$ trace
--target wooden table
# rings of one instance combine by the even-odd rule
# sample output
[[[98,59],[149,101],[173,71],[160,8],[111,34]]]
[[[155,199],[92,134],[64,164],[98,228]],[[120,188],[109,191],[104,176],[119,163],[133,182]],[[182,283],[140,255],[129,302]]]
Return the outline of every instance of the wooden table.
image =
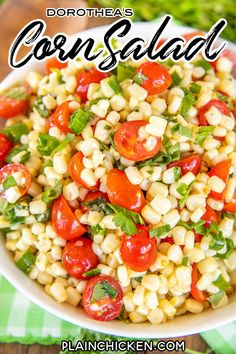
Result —
[[[51,18],[48,20],[45,16],[45,9],[48,7],[65,7],[65,2],[67,7],[85,7],[85,0],[11,0],[6,0],[6,2],[0,9],[1,25],[0,23],[1,35],[0,68],[0,80],[10,71],[7,61],[8,52],[10,44],[23,26],[31,20],[35,18],[43,18],[46,22],[48,26],[48,31],[46,32],[50,35],[57,33],[57,31],[63,29],[63,32],[70,34],[79,31],[83,29],[111,23],[114,20],[97,17],[98,18]],[[49,346],[51,347],[36,344],[34,345],[7,344],[0,344],[0,354],[56,354],[60,351],[58,346]],[[186,347],[190,349],[202,352],[206,350],[206,345],[202,338],[198,335],[192,335],[194,336],[183,337],[186,341]],[[0,317],[1,315],[1,308],[0,310]]]

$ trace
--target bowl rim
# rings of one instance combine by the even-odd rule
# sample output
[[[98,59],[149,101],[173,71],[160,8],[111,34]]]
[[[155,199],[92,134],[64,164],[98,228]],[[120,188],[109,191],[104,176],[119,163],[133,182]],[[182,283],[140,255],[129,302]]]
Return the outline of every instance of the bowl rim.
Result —
[[[177,317],[172,321],[168,321],[159,325],[154,325],[148,322],[137,324],[127,324],[121,321],[103,322],[93,320],[86,315],[81,307],[75,308],[67,304],[59,304],[47,294],[41,286],[22,273],[15,265],[11,258],[10,253],[5,247],[3,237],[0,237],[0,271],[5,278],[19,291],[37,305],[43,309],[56,316],[73,324],[95,331],[117,336],[124,337],[149,339],[154,338],[163,338],[176,337],[198,333],[216,328],[226,324],[236,319],[235,305],[236,301],[236,293],[230,297],[229,304],[223,308],[215,310],[209,309],[197,315],[189,314]],[[0,83],[0,90],[7,88],[15,82],[21,80],[31,70],[37,70],[44,64],[34,61],[21,68],[17,69],[8,74],[4,80]],[[135,22],[131,33],[140,34],[146,36],[150,32],[155,32],[155,26],[158,22],[145,23],[139,22]],[[89,36],[99,38],[109,26],[109,25],[84,30],[69,37],[70,41],[78,35],[82,38]],[[174,24],[170,24],[169,31],[175,34],[180,34],[188,31],[192,31],[195,29],[188,27]],[[228,48],[236,50],[236,45],[228,41]]]

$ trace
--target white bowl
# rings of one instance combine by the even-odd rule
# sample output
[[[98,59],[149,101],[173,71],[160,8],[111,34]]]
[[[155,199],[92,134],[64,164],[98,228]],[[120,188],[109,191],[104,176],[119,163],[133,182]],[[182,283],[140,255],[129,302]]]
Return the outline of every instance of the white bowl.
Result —
[[[209,309],[197,315],[189,314],[178,317],[171,321],[158,325],[153,325],[149,323],[135,324],[128,324],[121,321],[103,322],[93,320],[88,317],[82,308],[75,308],[67,304],[62,304],[58,303],[45,293],[42,287],[22,273],[15,265],[11,257],[10,253],[5,249],[3,236],[0,239],[0,271],[12,284],[16,288],[32,301],[47,311],[69,322],[92,330],[119,336],[138,338],[159,338],[174,337],[188,335],[205,331],[221,326],[236,319],[236,293],[230,296],[229,302],[227,306],[216,310]],[[0,85],[0,90],[9,86],[19,80],[24,79],[28,71],[34,69],[38,70],[42,69],[43,63],[28,63],[25,67],[17,70],[8,75]],[[157,23],[136,23],[132,32],[137,36],[149,37],[153,35],[157,27]],[[101,40],[107,28],[107,26],[87,30],[77,34],[82,38],[92,37]],[[193,30],[182,26],[171,25],[165,35],[172,36]],[[231,43],[227,46],[236,51],[236,46]],[[74,36],[71,36],[72,41]]]

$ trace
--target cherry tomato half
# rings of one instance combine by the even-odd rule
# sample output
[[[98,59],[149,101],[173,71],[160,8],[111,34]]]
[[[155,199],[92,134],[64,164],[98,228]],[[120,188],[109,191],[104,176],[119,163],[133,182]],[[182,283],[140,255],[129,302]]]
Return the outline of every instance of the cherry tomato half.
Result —
[[[230,116],[230,111],[225,102],[222,101],[218,99],[212,99],[214,100],[210,100],[209,102],[199,109],[198,115],[198,119],[200,126],[205,126],[210,125],[205,117],[205,113],[213,106],[220,111],[223,115]]]
[[[206,221],[204,225],[206,227],[210,227],[208,226],[214,222],[218,223],[219,221],[217,213],[212,208],[207,205],[206,206],[206,210],[204,214],[201,218],[202,220]],[[202,235],[197,233],[194,230],[195,238],[195,242],[200,243],[203,236]]]
[[[22,197],[23,196],[28,192],[31,184],[31,177],[30,173],[26,167],[22,164],[14,163],[13,164],[9,164],[4,166],[0,169],[0,184],[2,184],[7,177],[17,172],[20,172],[24,178],[25,179],[24,186],[18,186],[18,189]]]
[[[52,225],[57,234],[62,238],[66,240],[73,240],[77,239],[81,236],[86,232],[86,228],[80,224],[78,220],[74,214],[71,208],[63,196],[61,195],[54,203],[52,209]]]
[[[9,138],[3,134],[0,133],[0,163],[4,161],[8,154],[11,149],[14,145],[11,140],[7,139]]]
[[[180,167],[182,175],[184,175],[189,172],[191,172],[195,175],[197,175],[201,167],[201,156],[197,154],[182,159],[180,160],[169,164],[168,167],[169,168],[177,166]]]
[[[63,250],[62,259],[63,264],[67,272],[72,276],[78,279],[87,279],[82,275],[88,271],[95,268],[99,264],[99,260],[97,256],[93,251],[92,246],[92,241],[84,237],[80,237],[78,240],[74,241],[67,242]]]
[[[204,302],[207,300],[207,296],[205,292],[197,288],[197,283],[199,279],[200,275],[199,271],[198,270],[197,265],[198,264],[194,263],[192,265],[192,276],[191,293],[192,297],[196,300],[200,302]]]
[[[155,62],[145,62],[138,67],[136,71],[136,75],[140,76],[141,84],[140,84],[143,88],[147,90],[149,95],[153,95],[158,94],[163,92],[171,85],[172,81],[171,75],[170,75],[168,71],[164,66],[159,64]]]
[[[123,235],[120,250],[121,257],[124,263],[130,268],[135,271],[140,272],[146,271],[154,262],[157,251],[157,246],[155,238],[150,238],[148,230],[146,226],[137,225],[137,233],[131,236]]]
[[[98,182],[96,185],[92,186],[88,185],[81,177],[81,173],[84,168],[83,161],[83,154],[80,152],[78,152],[74,155],[73,155],[70,161],[69,166],[69,173],[73,181],[77,182],[80,185],[90,190],[96,189],[97,185],[98,187]]]
[[[45,67],[45,71],[48,76],[52,71],[51,69],[57,68],[58,69],[66,68],[67,66],[67,62],[61,62],[55,57],[53,57],[49,59],[46,62]]]
[[[31,89],[29,85],[27,84],[21,84],[23,85],[15,86],[13,87],[8,90],[7,90],[5,94],[0,95],[0,118],[2,118],[7,119],[18,115],[25,112],[28,109],[29,105],[29,99],[28,95],[31,93]]]
[[[66,101],[56,108],[55,112],[53,114],[50,118],[51,120],[50,122],[51,126],[56,125],[58,129],[59,129],[64,133],[69,133],[73,132],[69,129],[68,125],[69,125],[70,114],[69,101]]]
[[[94,67],[88,70],[83,70],[78,73],[77,77],[77,81],[78,85],[76,91],[77,93],[80,97],[82,102],[86,102],[87,100],[87,94],[88,88],[91,83],[98,83],[109,76],[108,73],[101,72],[99,71]]]
[[[124,172],[117,169],[112,169],[107,176],[107,192],[110,202],[112,203],[139,213],[143,208],[146,204],[144,195],[140,187],[131,183]]]
[[[232,201],[234,202],[226,203],[224,205],[223,211],[231,213],[236,213],[236,201]]]
[[[231,164],[231,160],[226,160],[224,161],[223,161],[214,166],[208,173],[208,175],[209,177],[216,176],[220,178],[221,178],[226,184],[228,179]],[[209,195],[209,197],[219,200],[223,200],[224,198],[225,191],[219,193],[212,191],[211,191]]]
[[[123,304],[122,300],[123,296],[122,290],[118,282],[114,279],[109,276],[103,275],[99,275],[90,279],[87,284],[82,298],[84,309],[88,316],[96,320],[105,321],[113,320],[118,317],[121,311]],[[109,296],[109,292],[105,291],[105,295],[103,298],[92,301],[95,287],[99,285],[102,286],[104,285],[104,288],[111,287],[112,292]]]
[[[107,194],[100,191],[93,191],[89,192],[83,201],[84,202],[92,201],[98,199],[98,198],[102,198],[108,201],[109,201]]]
[[[146,140],[139,138],[139,128],[144,127],[149,123],[143,120],[138,120],[136,121],[132,121],[123,123],[116,131],[114,137],[114,142],[117,149],[120,155],[127,159],[134,161],[140,161],[145,160],[152,157],[157,154],[160,149],[161,145],[161,138],[154,138],[156,142],[155,146],[150,150],[145,147]]]

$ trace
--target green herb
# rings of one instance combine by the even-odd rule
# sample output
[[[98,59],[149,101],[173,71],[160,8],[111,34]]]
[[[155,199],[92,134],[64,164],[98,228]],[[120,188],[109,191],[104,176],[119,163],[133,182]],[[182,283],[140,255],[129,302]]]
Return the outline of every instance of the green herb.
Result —
[[[51,72],[55,72],[56,74],[57,80],[59,84],[61,84],[65,83],[65,82],[62,77],[62,73],[61,73],[60,69],[56,68],[51,68],[51,70],[50,68]]]
[[[117,151],[114,141],[114,133],[111,133],[109,136],[110,143],[115,150]]]
[[[50,113],[48,109],[46,107],[42,100],[42,98],[40,95],[39,98],[38,96],[34,102],[34,107],[40,115],[41,117],[46,118],[50,115]]]
[[[91,226],[91,228],[92,234],[96,235],[98,234],[105,235],[105,231],[106,233],[105,229],[104,229],[98,224],[94,226]]]
[[[175,71],[171,74],[172,80],[172,85],[174,86],[178,86],[179,84],[182,80],[178,73]]]
[[[209,227],[207,231],[207,236],[211,236],[212,237],[209,248],[216,251],[220,251],[223,248],[225,244],[225,240],[221,231],[220,232],[218,226],[216,223],[212,223]],[[215,230],[217,227],[217,231]],[[214,226],[214,230],[213,228]]]
[[[113,220],[116,226],[121,228],[122,231],[128,235],[132,235],[136,233],[137,229],[136,224],[139,224],[144,225],[144,223],[142,217],[137,213],[121,207],[117,205],[108,203],[108,206],[114,211],[116,215],[114,216]]]
[[[135,67],[131,66],[126,63],[124,63],[120,62],[117,67],[117,78],[118,82],[121,82],[128,79],[132,79],[134,76],[136,69]]]
[[[119,94],[121,92],[121,88],[119,84],[114,76],[110,76],[107,81],[108,84],[114,92],[115,94]]]
[[[38,214],[34,215],[35,218],[37,222],[44,223],[50,220],[51,216],[51,209],[48,208],[44,213],[40,214]]]
[[[106,213],[107,214],[112,214],[112,209],[108,206],[107,201],[107,200],[101,197],[98,198],[87,202],[82,202],[81,205],[86,207],[93,211],[102,211]]]
[[[172,134],[176,132],[178,132],[180,135],[190,138],[192,137],[192,129],[187,127],[180,124],[177,124],[171,128],[171,132]]]
[[[142,279],[142,277],[136,277],[134,278],[137,282],[141,283]]]
[[[220,291],[226,291],[230,286],[229,284],[222,275],[218,275],[220,276],[214,281],[213,280],[213,285],[214,285],[219,288]]]
[[[156,155],[152,158],[139,163],[136,165],[140,168],[147,166],[152,167],[158,165],[166,165],[170,163],[171,162],[176,161],[180,159],[180,145],[181,144],[177,143],[173,145],[169,139],[164,135],[162,144],[165,149],[166,153],[161,151]]]
[[[11,140],[15,143],[21,142],[20,141],[20,139],[22,135],[27,135],[29,132],[29,130],[27,126],[23,122],[19,122],[15,124],[10,126],[3,129],[3,133],[8,136],[10,140]]]
[[[134,82],[139,85],[143,85],[141,84],[145,83],[143,82],[149,78],[140,72],[134,76]]]
[[[53,152],[54,153],[58,152],[64,149],[70,142],[74,140],[75,136],[74,134],[67,134],[67,135],[64,140],[60,142],[58,146],[57,146]]]
[[[176,182],[180,179],[181,175],[181,168],[177,166],[175,166],[173,170],[174,174],[174,177]]]
[[[185,118],[187,117],[189,110],[193,105],[195,102],[195,97],[192,95],[188,93],[184,96],[184,97],[182,101],[180,112],[181,115]]]
[[[100,274],[101,272],[99,268],[95,268],[93,269],[92,269],[84,273],[83,272],[83,277],[93,277]]]
[[[107,151],[109,151],[109,146],[99,140],[100,139],[95,138],[98,142],[102,150]]]
[[[40,133],[39,135],[37,149],[43,157],[44,156],[49,156],[55,149],[58,145],[59,144],[59,140],[52,136],[48,135],[49,134]]]
[[[226,259],[230,258],[229,257],[232,253],[234,249],[234,244],[232,239],[225,239],[226,247],[226,252],[222,254],[221,253],[217,253],[217,255],[215,255],[219,258]]]
[[[225,295],[225,292],[221,291],[208,297],[208,301],[214,306],[217,306],[222,299]]]
[[[189,257],[183,257],[182,265],[184,266],[188,266],[189,261],[188,258]]]
[[[211,64],[207,61],[203,59],[201,60],[196,61],[193,63],[195,67],[202,67],[206,72],[212,69],[212,68]]]
[[[222,212],[222,220],[225,216],[226,217],[230,219],[234,220],[234,226],[236,223],[236,214],[231,213],[227,212]]]
[[[13,162],[13,158],[20,153],[24,151],[25,153],[21,155],[19,162],[20,163],[24,163],[28,160],[30,156],[30,152],[26,149],[28,149],[28,146],[26,145],[20,145],[15,147],[9,152],[9,153],[6,158],[6,162],[8,163],[12,163]]]
[[[29,273],[35,263],[36,259],[36,256],[31,252],[33,251],[27,250],[20,258],[17,262],[16,264],[19,269],[25,273]]]
[[[91,119],[92,118],[92,114],[88,111],[82,108],[77,108],[70,117],[69,127],[73,132],[77,134],[77,135],[81,133],[87,125]]]
[[[153,237],[160,238],[162,236],[166,235],[171,229],[170,225],[168,224],[161,226],[154,229],[150,230],[150,235],[151,239]]]
[[[177,192],[183,197],[179,200],[179,205],[181,209],[183,209],[185,205],[185,204],[190,192],[192,184],[189,185],[189,186],[184,183],[180,183],[182,184],[177,188]]]
[[[53,201],[59,197],[62,191],[62,184],[59,182],[58,182],[55,187],[47,187],[43,193],[42,194],[42,198],[41,196],[42,201],[48,204],[52,203]]]
[[[106,281],[102,281],[102,282],[97,284],[93,287],[93,291],[91,299],[91,303],[101,300],[107,295],[111,298],[114,299],[117,295],[117,290],[113,287]]]
[[[232,97],[224,95],[218,92],[216,93],[218,98],[222,101],[225,102],[230,110],[233,110],[233,102]]]
[[[188,230],[192,230],[192,227],[188,224],[185,222],[181,220],[177,223],[177,226],[181,226],[187,229]]]
[[[202,145],[205,140],[209,135],[213,134],[215,127],[213,126],[203,126],[199,128],[197,132],[196,139],[195,139],[197,144]]]
[[[9,90],[5,95],[7,97],[8,97],[18,100],[26,100],[30,97],[29,96],[26,92],[24,87],[22,86],[16,86],[18,87],[14,87]]]
[[[177,123],[177,118],[175,116],[171,116],[165,115],[164,114],[163,119],[167,120],[167,122],[170,122]]]
[[[16,186],[17,186],[16,180],[15,179],[12,175],[8,175],[5,179],[2,184],[3,188],[6,189]]]
[[[199,222],[193,223],[195,222],[190,222],[189,226],[191,227],[189,228],[193,228],[196,232],[197,233],[201,235],[205,235],[207,231],[207,230],[204,226],[204,225],[206,221],[202,220],[197,221]]]
[[[190,89],[190,92],[194,94],[199,94],[200,90],[201,90],[201,86],[194,82],[192,82],[189,89]]]
[[[18,209],[20,208],[20,204],[14,204],[6,203],[2,209],[1,211],[3,216],[9,221],[11,225],[25,224],[25,217],[20,216],[16,216],[16,211],[17,207]]]

